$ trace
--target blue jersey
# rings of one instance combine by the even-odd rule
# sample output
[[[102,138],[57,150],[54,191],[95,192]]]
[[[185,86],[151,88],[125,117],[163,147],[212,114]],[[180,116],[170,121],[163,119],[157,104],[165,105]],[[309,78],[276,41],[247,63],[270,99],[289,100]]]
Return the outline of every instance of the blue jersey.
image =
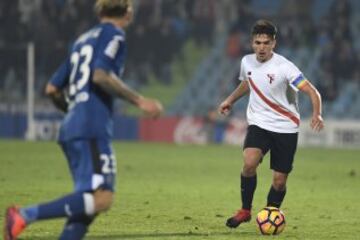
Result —
[[[98,86],[92,82],[93,73],[95,69],[102,69],[108,72],[112,72],[120,77],[123,70],[125,55],[125,35],[124,31],[109,23],[103,23],[98,25],[81,35],[75,42],[67,59],[59,68],[49,82],[57,87],[66,91],[69,104],[68,111],[61,125],[59,136],[59,141],[66,141],[75,139],[96,138],[111,138],[113,130],[112,116],[113,112],[113,97],[105,92]]]

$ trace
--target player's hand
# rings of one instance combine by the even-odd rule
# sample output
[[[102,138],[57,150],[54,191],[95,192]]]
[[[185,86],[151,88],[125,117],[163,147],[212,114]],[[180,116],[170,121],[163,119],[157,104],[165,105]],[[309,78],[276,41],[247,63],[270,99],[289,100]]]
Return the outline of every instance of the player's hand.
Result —
[[[310,125],[313,130],[317,132],[321,131],[324,127],[323,119],[321,115],[314,115],[311,120],[311,121]]]
[[[138,106],[141,110],[145,112],[146,115],[152,118],[156,118],[160,116],[163,111],[163,107],[161,103],[158,100],[154,99],[147,98],[143,98],[139,100]]]
[[[228,115],[232,107],[232,103],[227,100],[224,100],[219,106],[218,111],[219,113],[224,115]]]

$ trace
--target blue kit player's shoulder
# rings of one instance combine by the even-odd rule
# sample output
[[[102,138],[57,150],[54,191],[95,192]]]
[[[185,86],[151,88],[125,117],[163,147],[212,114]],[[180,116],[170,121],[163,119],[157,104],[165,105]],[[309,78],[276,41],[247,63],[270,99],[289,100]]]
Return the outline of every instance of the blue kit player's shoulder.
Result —
[[[120,76],[123,69],[125,54],[126,54],[125,35],[124,31],[112,25],[113,24],[100,24],[102,31],[102,33],[98,42],[98,54],[97,58],[94,63],[94,68],[98,68],[103,69],[106,71],[115,73]]]

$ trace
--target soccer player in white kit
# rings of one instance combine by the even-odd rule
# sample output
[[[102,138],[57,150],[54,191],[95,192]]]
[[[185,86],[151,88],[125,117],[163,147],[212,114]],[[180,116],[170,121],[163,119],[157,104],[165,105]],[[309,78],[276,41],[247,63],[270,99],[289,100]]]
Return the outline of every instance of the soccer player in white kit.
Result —
[[[265,20],[258,20],[252,28],[252,46],[254,53],[242,57],[239,80],[241,84],[219,105],[219,113],[227,115],[231,109],[233,104],[240,98],[248,93],[250,94],[247,112],[248,129],[243,148],[244,165],[241,174],[241,192],[242,208],[233,216],[227,220],[226,225],[231,228],[235,228],[241,223],[250,221],[253,196],[256,188],[257,179],[256,170],[266,153],[270,150],[270,166],[273,171],[273,181],[267,197],[267,206],[280,207],[286,193],[286,183],[288,175],[291,171],[296,150],[300,119],[297,103],[297,91],[305,92],[311,99],[313,110],[311,121],[311,128],[315,131],[320,131],[323,127],[321,96],[314,86],[307,80],[299,69],[290,61],[273,51],[276,44],[276,36],[277,30],[272,22]]]

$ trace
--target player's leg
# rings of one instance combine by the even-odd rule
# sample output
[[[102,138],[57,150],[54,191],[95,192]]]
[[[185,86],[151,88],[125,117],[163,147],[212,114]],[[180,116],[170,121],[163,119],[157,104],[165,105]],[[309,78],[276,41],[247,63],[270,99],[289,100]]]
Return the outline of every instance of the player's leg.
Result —
[[[11,240],[14,239],[24,230],[26,226],[36,221],[41,220],[72,216],[73,217],[77,217],[85,215],[92,216],[95,212],[95,207],[94,199],[91,193],[76,192],[50,202],[31,206],[23,208],[13,207],[8,208],[6,214],[6,218],[4,231],[6,237],[3,237],[7,240]]]
[[[6,216],[4,232],[5,238],[6,240],[10,240],[14,239],[24,230],[26,226],[36,221],[41,220],[57,218],[64,217],[77,217],[81,216],[86,215],[90,216],[94,214],[95,207],[94,199],[91,193],[76,192],[50,202],[31,206],[23,208],[13,207],[9,207],[6,212]]]
[[[90,142],[91,156],[91,161],[86,161],[82,163],[78,169],[83,169],[74,173],[76,185],[76,191],[82,191],[85,189],[92,189],[92,194],[94,201],[94,210],[95,214],[108,210],[111,206],[113,202],[114,188],[116,168],[116,163],[110,147],[110,142],[106,140],[94,140]],[[95,217],[95,215],[89,216],[84,214],[84,216],[75,218],[71,216],[66,223],[60,238],[62,240],[71,240],[82,239],[86,234],[90,225]],[[84,175],[84,172],[88,172],[87,177],[81,176],[81,174]],[[90,169],[88,171],[84,169]]]
[[[98,213],[108,210],[111,206],[113,201],[113,192],[108,190],[98,189],[93,193],[95,205],[95,213],[97,214],[91,216],[85,215],[74,217],[69,217],[65,225],[62,233],[59,239],[62,240],[78,240],[83,238],[86,234],[90,225],[96,217]]]
[[[67,158],[69,166],[75,185],[75,191],[67,196],[61,197],[52,201],[20,209],[20,211],[28,224],[40,220],[64,217],[80,217],[84,215],[92,216],[95,212],[95,201],[90,188],[88,189],[84,188],[83,183],[83,178],[89,178],[89,173],[92,169],[91,165],[86,163],[91,157],[91,150],[88,141],[82,140],[73,140],[75,141],[64,142],[60,144]]]
[[[276,171],[273,171],[273,181],[267,197],[267,206],[271,206],[279,208],[281,205],[283,201],[286,194],[286,183],[288,174]]]
[[[88,216],[84,215],[85,216],[74,218],[76,217],[73,217],[69,218],[65,224],[65,226],[61,235],[59,239],[62,240],[78,240],[83,238],[86,234],[90,225],[94,220],[96,217],[96,215],[92,216]]]
[[[251,210],[251,209],[253,197],[256,187],[257,183],[257,177],[256,170],[260,162],[263,157],[263,153],[261,149],[252,147],[249,147],[244,149],[243,154],[243,159],[244,157],[243,164],[243,168],[241,174],[241,189],[242,209]]]
[[[256,170],[261,161],[263,157],[269,149],[269,143],[266,131],[254,125],[249,125],[247,135],[245,139],[244,146],[243,156],[244,160],[243,168],[241,174],[241,192],[242,208],[233,216],[227,220],[226,225],[231,228],[235,228],[236,227],[243,222],[248,222],[251,218],[251,210],[253,198],[257,183],[257,179]]]
[[[90,216],[85,215],[78,217],[70,217],[65,224],[63,231],[60,237],[60,240],[77,240],[81,239],[85,236],[88,231],[89,226],[90,226],[98,214]],[[108,190],[98,189],[93,193],[95,202],[95,212],[98,213],[108,210],[111,206],[113,202],[113,192]]]
[[[288,174],[292,171],[295,152],[296,152],[298,135],[297,133],[272,133],[271,154],[270,165],[273,170],[273,179],[272,184],[269,191],[267,199],[267,206],[280,207],[285,197],[286,193],[286,185]]]
[[[79,140],[63,143],[62,144],[63,149],[68,160],[72,175],[75,182],[75,192],[50,202],[35,205],[23,208],[10,207],[7,211],[4,232],[5,240],[15,239],[24,230],[25,226],[36,221],[63,217],[74,218],[80,218],[84,216],[92,216],[96,213],[108,209],[112,203],[113,187],[115,179],[116,161],[111,153],[111,149],[108,141],[97,141]],[[99,189],[96,194],[92,193],[93,189]],[[101,154],[100,148],[105,149]],[[106,174],[101,173],[104,170]]]
[[[8,236],[4,239],[15,239],[24,230],[26,226],[36,221],[41,220],[64,217],[77,217],[85,215],[94,215],[95,203],[92,193],[86,192],[75,192],[68,195],[49,202],[43,203],[21,208],[15,207],[8,208],[6,216],[6,233]],[[83,152],[83,143],[80,141],[74,141],[61,144],[68,159],[71,171],[75,180],[74,172],[79,164],[86,156]],[[69,160],[69,156],[72,156],[72,161]]]

